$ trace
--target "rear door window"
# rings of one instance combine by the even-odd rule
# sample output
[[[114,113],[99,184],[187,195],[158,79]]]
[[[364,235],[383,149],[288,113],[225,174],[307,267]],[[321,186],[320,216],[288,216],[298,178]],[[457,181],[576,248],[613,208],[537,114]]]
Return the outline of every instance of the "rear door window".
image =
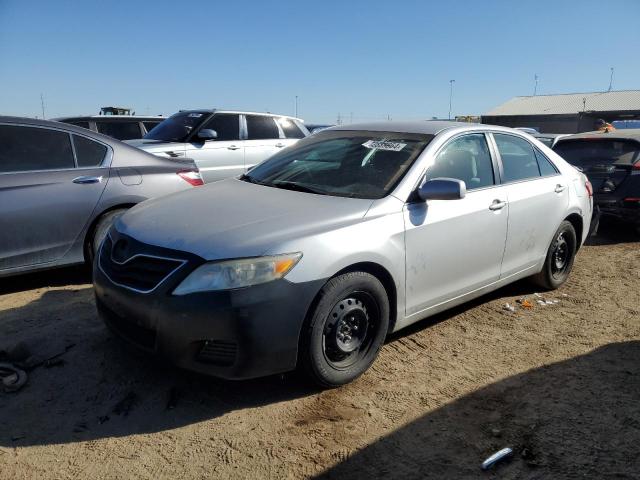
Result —
[[[588,139],[581,139],[562,141],[558,142],[554,147],[554,151],[563,157],[567,162],[586,171],[594,167],[605,165],[627,166],[631,165],[640,160],[640,143],[631,141],[612,139],[586,138]]]
[[[215,130],[217,134],[216,140],[222,140],[231,141],[240,139],[239,118],[239,114],[216,114],[201,128]]]
[[[98,132],[110,136],[119,140],[123,140],[138,139],[142,137],[139,122],[135,121],[127,122],[128,121],[118,122],[97,121],[97,128]]]
[[[270,139],[279,139],[279,131],[274,118],[269,116],[255,115],[246,115],[247,130],[248,138],[249,140]]]
[[[24,126],[0,125],[0,172],[20,172],[44,170],[51,170],[70,169],[75,167],[73,154],[69,133],[48,129]]]
[[[511,135],[493,133],[502,162],[504,177],[504,182],[510,182],[526,180],[540,177],[540,172],[537,159],[532,145],[524,139]]]
[[[107,151],[107,147],[99,143],[77,135],[73,135],[73,139],[76,156],[78,167],[96,167],[101,165],[105,158]]]
[[[295,139],[304,138],[305,135],[302,131],[294,121],[283,117],[278,119],[278,123],[280,126],[286,138],[291,139]]]

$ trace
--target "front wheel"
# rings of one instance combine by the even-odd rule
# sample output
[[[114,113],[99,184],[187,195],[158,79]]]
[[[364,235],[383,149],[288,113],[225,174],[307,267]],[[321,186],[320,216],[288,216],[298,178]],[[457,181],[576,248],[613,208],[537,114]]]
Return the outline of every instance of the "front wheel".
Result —
[[[542,271],[532,277],[533,281],[540,286],[548,290],[558,289],[567,280],[572,268],[577,248],[576,232],[572,224],[568,221],[563,221],[554,235],[553,239],[549,247]]]
[[[350,272],[329,280],[321,291],[318,303],[310,318],[306,329],[303,333],[301,349],[301,362],[309,375],[316,383],[324,387],[334,387],[351,382],[365,372],[377,357],[386,336],[389,324],[389,300],[385,289],[377,278],[367,272]]]

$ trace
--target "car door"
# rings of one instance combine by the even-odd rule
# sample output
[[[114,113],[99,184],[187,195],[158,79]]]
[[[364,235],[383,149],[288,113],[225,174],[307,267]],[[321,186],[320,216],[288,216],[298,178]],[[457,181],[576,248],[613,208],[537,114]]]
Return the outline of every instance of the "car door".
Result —
[[[276,118],[272,116],[252,114],[248,114],[244,116],[245,118],[246,133],[245,148],[245,166],[248,169],[265,160],[287,145],[286,140],[280,139],[280,129],[276,122]]]
[[[64,256],[86,226],[108,180],[108,163],[110,149],[105,145],[81,136],[50,128],[10,124],[1,124],[0,129],[0,230],[0,271],[5,269],[53,262]]]
[[[199,130],[210,129],[216,132],[217,138],[200,142],[196,137],[188,143],[186,149],[186,157],[191,158],[196,162],[205,183],[216,181],[232,176],[239,175],[245,171],[245,162],[244,143],[240,138],[240,115],[231,113],[216,113],[213,117],[206,121]]]
[[[528,141],[520,136],[504,133],[493,133],[492,137],[499,155],[502,181],[506,190],[509,207],[508,233],[501,277],[506,277],[536,266],[545,257],[553,235],[566,215],[569,200],[567,182],[545,155]]]
[[[406,261],[406,295],[407,315],[417,314],[499,280],[507,230],[508,208],[505,189],[499,185],[495,172],[497,164],[491,154],[485,133],[471,133],[457,136],[445,144],[436,155],[426,174],[427,179],[444,177],[464,180],[467,190],[466,197],[458,200],[432,200],[407,203],[404,208]]]

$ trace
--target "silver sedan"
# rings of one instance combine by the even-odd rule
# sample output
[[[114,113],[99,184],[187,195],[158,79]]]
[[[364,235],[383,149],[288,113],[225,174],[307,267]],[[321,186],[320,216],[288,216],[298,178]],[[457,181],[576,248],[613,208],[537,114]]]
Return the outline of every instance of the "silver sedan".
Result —
[[[587,236],[592,212],[592,192],[586,177],[537,140],[514,129],[448,122],[386,123],[333,127],[301,140],[243,175],[164,199],[152,200],[130,210],[117,221],[102,246],[93,271],[98,310],[108,325],[119,335],[145,350],[163,355],[182,367],[226,378],[241,379],[288,371],[300,365],[318,384],[331,387],[353,381],[371,365],[389,333],[522,278],[531,277],[546,290],[556,288],[567,280],[575,255]]]
[[[202,183],[198,170],[190,159],[180,162],[159,158],[129,146],[115,139],[75,126],[57,122],[14,117],[0,117],[0,251],[0,277],[30,271],[83,262],[92,255],[114,220],[131,206],[149,198],[191,188]]]

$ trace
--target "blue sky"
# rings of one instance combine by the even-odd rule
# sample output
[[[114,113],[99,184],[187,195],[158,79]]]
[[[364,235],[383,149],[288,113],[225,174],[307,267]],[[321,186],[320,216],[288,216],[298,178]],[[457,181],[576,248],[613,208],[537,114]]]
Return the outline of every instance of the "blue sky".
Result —
[[[454,78],[453,114],[480,114],[516,95],[532,95],[535,73],[539,76],[538,93],[561,93],[606,90],[611,67],[615,67],[614,89],[640,89],[640,0],[531,1],[326,1],[106,1],[46,1],[0,0],[0,114],[40,116],[40,93],[45,97],[46,116],[98,113],[99,107],[113,104],[133,107],[139,114],[170,114],[182,108],[222,107],[294,114],[294,96],[299,95],[299,115],[308,122],[335,122],[339,113],[345,119],[359,120],[448,117],[449,80]]]

